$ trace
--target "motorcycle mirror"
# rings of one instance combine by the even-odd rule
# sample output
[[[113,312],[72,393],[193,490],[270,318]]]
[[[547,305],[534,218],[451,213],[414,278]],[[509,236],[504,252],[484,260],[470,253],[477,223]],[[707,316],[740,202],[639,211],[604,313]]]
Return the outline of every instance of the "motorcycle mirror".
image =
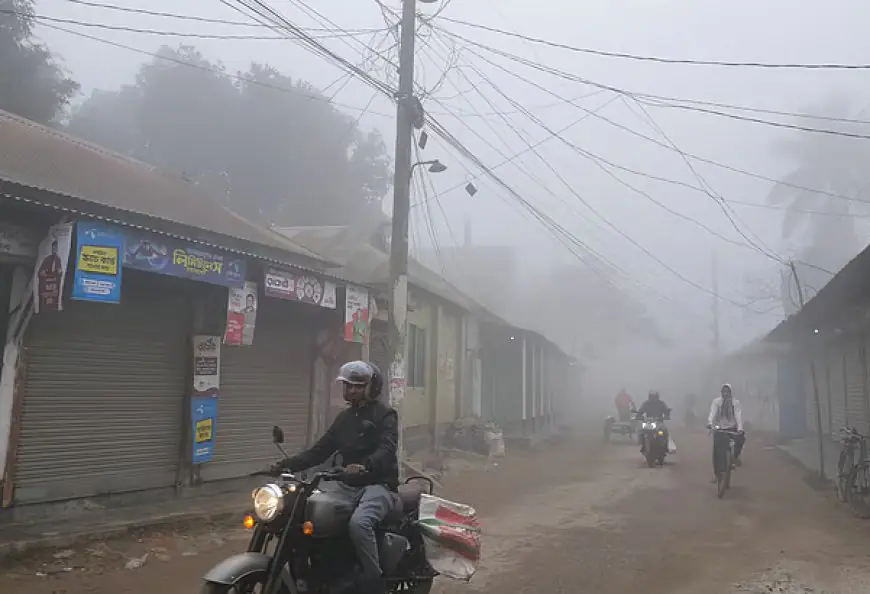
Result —
[[[277,445],[278,444],[283,444],[285,439],[283,431],[280,427],[276,425],[277,426],[273,426],[272,433],[273,438],[273,442]]]

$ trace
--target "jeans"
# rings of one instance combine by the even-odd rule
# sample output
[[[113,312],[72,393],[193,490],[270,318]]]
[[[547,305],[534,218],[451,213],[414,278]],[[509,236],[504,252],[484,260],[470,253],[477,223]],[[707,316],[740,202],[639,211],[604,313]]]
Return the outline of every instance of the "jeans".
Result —
[[[725,455],[730,439],[730,434],[718,432],[714,432],[713,451],[713,463],[714,473],[717,475],[725,470]],[[739,434],[734,437],[734,457],[738,459],[741,454],[745,443],[745,435]]]
[[[398,502],[398,495],[390,491],[382,485],[370,485],[358,490],[357,498],[358,504],[349,522],[349,534],[356,551],[362,571],[362,582],[369,588],[373,588],[372,584],[377,584],[381,578],[381,572],[375,528],[388,514]]]

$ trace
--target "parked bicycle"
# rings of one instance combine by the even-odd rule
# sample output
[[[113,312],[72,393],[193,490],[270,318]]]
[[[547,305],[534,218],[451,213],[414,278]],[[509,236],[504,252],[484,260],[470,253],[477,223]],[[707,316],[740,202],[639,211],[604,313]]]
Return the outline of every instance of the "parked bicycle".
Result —
[[[846,426],[840,429],[842,445],[838,461],[837,495],[839,500],[849,504],[854,514],[861,518],[870,518],[870,459],[868,459],[868,436],[863,435],[853,427]]]

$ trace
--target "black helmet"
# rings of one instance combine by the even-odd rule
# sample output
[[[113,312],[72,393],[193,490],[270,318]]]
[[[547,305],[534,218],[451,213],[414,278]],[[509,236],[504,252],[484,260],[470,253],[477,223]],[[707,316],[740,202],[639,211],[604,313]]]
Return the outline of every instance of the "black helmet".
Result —
[[[649,399],[656,400],[658,400],[660,397],[658,390],[650,390],[648,395]]]
[[[363,385],[372,383],[375,375],[375,370],[372,365],[364,361],[358,361],[346,362],[340,369],[336,380],[346,384],[357,385]]]
[[[368,362],[368,364],[371,368],[373,372],[372,374],[370,388],[370,398],[374,400],[379,399],[383,390],[385,383],[385,379],[383,374],[379,367],[373,362]]]

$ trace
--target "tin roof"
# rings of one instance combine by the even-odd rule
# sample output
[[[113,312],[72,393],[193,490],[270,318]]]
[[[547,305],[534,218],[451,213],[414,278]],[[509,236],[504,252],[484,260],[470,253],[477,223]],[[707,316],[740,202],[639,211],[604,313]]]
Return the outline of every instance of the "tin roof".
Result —
[[[180,177],[167,174],[149,165],[0,110],[0,179],[20,186],[148,217],[240,240],[258,246],[264,246],[300,257],[310,262],[328,264],[322,256],[275,232],[250,221],[213,200],[201,187]],[[0,193],[15,192],[8,185],[0,183]]]

